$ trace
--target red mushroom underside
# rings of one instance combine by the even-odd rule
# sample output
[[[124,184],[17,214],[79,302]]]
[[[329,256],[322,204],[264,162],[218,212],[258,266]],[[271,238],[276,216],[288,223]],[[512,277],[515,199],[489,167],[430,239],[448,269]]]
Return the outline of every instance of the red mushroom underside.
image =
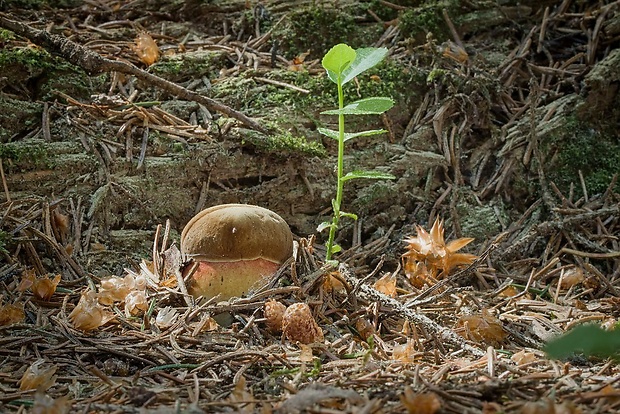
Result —
[[[218,262],[200,261],[198,267],[192,276],[188,287],[189,293],[196,297],[202,296],[206,298],[211,298],[219,295],[218,300],[227,300],[233,297],[240,297],[248,294],[251,290],[259,287],[269,279],[279,269],[280,264],[260,258],[252,260],[244,260],[232,262]],[[188,266],[185,271],[187,273],[192,266]]]

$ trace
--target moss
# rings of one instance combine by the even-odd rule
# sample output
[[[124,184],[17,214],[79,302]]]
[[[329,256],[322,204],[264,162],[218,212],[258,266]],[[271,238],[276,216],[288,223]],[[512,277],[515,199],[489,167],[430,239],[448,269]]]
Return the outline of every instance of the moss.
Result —
[[[426,1],[417,7],[409,9],[402,13],[399,19],[399,27],[403,36],[415,39],[416,41],[420,43],[425,41],[427,33],[432,33],[437,40],[442,41],[449,39],[450,33],[441,13],[445,9],[449,15],[457,15],[461,13],[459,0],[441,0],[439,1]]]
[[[8,142],[13,136],[22,134],[38,126],[41,122],[43,105],[39,103],[19,100],[0,95],[0,143]]]
[[[274,29],[273,38],[279,40],[280,49],[286,57],[290,59],[302,53],[309,51],[310,55],[307,59],[321,58],[333,45],[344,42],[355,48],[371,43],[378,38],[383,30],[382,26],[377,23],[375,31],[372,27],[358,25],[353,15],[358,11],[354,9],[337,9],[314,6],[294,10],[282,25]]]
[[[15,34],[11,31],[4,29],[0,29],[0,45],[4,46],[4,44],[10,41],[15,39]]]
[[[583,195],[580,183],[579,172],[583,175],[588,194],[591,195],[604,192],[610,184],[612,177],[620,171],[620,141],[616,135],[602,133],[597,127],[580,121],[574,117],[567,119],[566,127],[559,133],[554,134],[549,140],[544,142],[544,150],[555,154],[554,160],[546,165],[548,179],[554,182],[564,194],[568,195],[571,183],[574,184],[576,194]],[[616,184],[615,191],[620,191],[620,184]]]
[[[12,172],[15,170],[30,170],[50,167],[51,164],[50,155],[47,150],[43,147],[43,140],[34,140],[22,141],[18,143],[12,143],[0,144],[0,156],[4,161],[8,172]]]
[[[379,211],[385,211],[393,205],[395,200],[399,199],[398,190],[397,186],[392,182],[388,180],[359,180],[358,184],[362,187],[357,190],[357,195],[353,201],[351,210],[355,212],[359,215],[367,215]]]
[[[319,142],[310,142],[304,137],[294,136],[291,132],[280,130],[276,134],[267,136],[253,131],[248,131],[244,134],[243,139],[244,143],[250,143],[258,149],[264,151],[276,154],[280,156],[301,155],[312,157],[326,157],[326,150]]]
[[[479,241],[495,236],[502,231],[502,222],[507,223],[509,219],[507,211],[504,205],[501,201],[492,201],[488,204],[482,205],[477,201],[475,195],[470,189],[460,188],[458,191],[458,199],[456,204],[456,208],[459,218],[462,237],[471,237]]]
[[[7,80],[7,85],[24,85],[30,88],[32,94],[31,99],[50,100],[57,97],[56,90],[60,90],[75,98],[81,98],[88,97],[93,87],[91,79],[82,69],[69,63],[61,58],[53,56],[43,49],[35,47],[17,47],[3,49],[0,53],[0,71]],[[95,78],[101,82],[106,76]]]
[[[227,63],[226,56],[222,52],[200,51],[191,52],[169,56],[163,56],[161,60],[150,66],[149,71],[154,74],[174,82],[182,82],[199,78],[205,76],[210,79],[218,78],[220,69],[225,68]]]

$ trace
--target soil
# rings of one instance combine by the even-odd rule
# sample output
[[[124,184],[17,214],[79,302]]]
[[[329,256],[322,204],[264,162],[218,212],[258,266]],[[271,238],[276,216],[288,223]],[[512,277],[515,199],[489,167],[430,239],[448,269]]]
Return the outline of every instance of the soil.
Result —
[[[615,412],[619,369],[614,360],[582,356],[560,361],[549,359],[542,350],[546,342],[577,325],[594,321],[613,327],[618,316],[620,173],[620,5],[610,1],[334,1],[70,1],[61,4],[33,1],[0,1],[0,154],[3,189],[0,204],[0,412],[76,412],[524,412]],[[105,308],[114,318],[94,330],[78,330],[69,316],[86,290],[100,290],[106,277],[151,274],[166,280],[183,265],[175,253],[183,226],[202,209],[224,203],[257,204],[275,211],[289,223],[298,247],[295,261],[286,264],[268,286],[236,301],[195,304],[171,276],[170,286],[148,285],[148,309],[123,312],[123,302]],[[346,142],[345,170],[378,170],[396,176],[394,180],[352,180],[345,187],[343,210],[356,214],[359,220],[344,219],[338,233],[340,267],[324,265],[326,232],[316,233],[317,226],[331,219],[331,201],[336,192],[336,142],[319,133],[318,128],[337,128],[337,119],[320,113],[336,105],[335,86],[325,75],[319,60],[336,43],[360,47],[387,47],[389,58],[345,87],[346,97],[390,96],[396,105],[383,116],[347,117],[348,131],[383,128],[387,133]],[[444,221],[446,241],[474,238],[463,250],[479,258],[418,284],[406,258],[406,239],[429,230],[437,218]],[[307,302],[326,337],[308,347],[267,329],[263,311],[267,297],[288,304]],[[54,381],[38,391],[21,389],[18,381],[39,358],[44,366],[56,366]],[[53,297],[41,299],[23,281],[30,273],[41,279],[62,276]],[[178,311],[177,323],[158,327],[156,318],[167,305]],[[378,287],[381,277],[397,279],[394,298]],[[212,324],[212,317],[227,312],[233,324]],[[9,319],[9,304],[22,308],[23,319]],[[37,29],[60,36],[45,42]],[[563,279],[574,273],[582,276],[571,286]],[[78,46],[56,47],[69,39]]]

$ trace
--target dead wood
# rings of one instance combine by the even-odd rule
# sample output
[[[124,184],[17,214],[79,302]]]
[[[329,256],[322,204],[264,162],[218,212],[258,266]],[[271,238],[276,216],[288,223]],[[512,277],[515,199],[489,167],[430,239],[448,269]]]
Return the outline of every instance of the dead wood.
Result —
[[[24,23],[8,18],[6,14],[0,12],[0,25],[5,28],[11,30],[20,35],[45,48],[52,54],[60,56],[72,63],[84,69],[89,73],[94,74],[105,72],[118,72],[134,76],[139,79],[167,91],[181,99],[193,101],[205,105],[208,109],[222,113],[241,122],[249,128],[265,133],[268,131],[257,122],[251,119],[244,114],[217,101],[197,93],[145,71],[127,62],[108,59],[74,42],[59,35],[52,34],[46,31],[34,28]]]

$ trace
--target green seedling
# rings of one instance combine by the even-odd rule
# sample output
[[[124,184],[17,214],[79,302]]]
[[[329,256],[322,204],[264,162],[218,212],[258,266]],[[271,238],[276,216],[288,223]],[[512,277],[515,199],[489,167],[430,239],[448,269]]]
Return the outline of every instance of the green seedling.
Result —
[[[331,222],[322,222],[317,231],[329,229],[329,235],[326,250],[326,262],[333,263],[332,256],[342,248],[334,242],[341,218],[346,217],[357,219],[355,214],[345,212],[341,210],[345,182],[355,179],[395,179],[393,175],[388,174],[377,171],[365,171],[355,170],[344,174],[343,162],[344,158],[344,146],[346,141],[359,137],[370,136],[385,133],[383,129],[349,133],[345,132],[345,115],[367,115],[372,114],[379,115],[390,109],[394,103],[391,98],[383,97],[376,97],[366,98],[344,105],[344,98],[343,85],[352,80],[357,76],[381,62],[388,52],[386,48],[361,48],[356,50],[345,44],[338,44],[330,49],[322,60],[322,65],[325,69],[330,80],[337,84],[338,96],[338,109],[325,111],[321,114],[338,115],[338,131],[322,128],[317,128],[320,133],[338,141],[337,177],[337,186],[336,197],[332,201],[333,214]]]

